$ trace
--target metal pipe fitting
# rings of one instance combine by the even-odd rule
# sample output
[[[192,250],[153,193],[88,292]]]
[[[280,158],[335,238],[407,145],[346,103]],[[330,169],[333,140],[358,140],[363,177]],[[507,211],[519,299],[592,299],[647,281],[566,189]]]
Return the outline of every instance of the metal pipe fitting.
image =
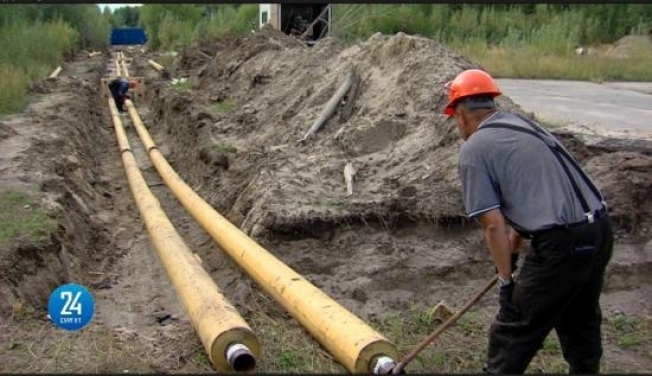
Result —
[[[376,361],[373,367],[372,373],[378,375],[388,375],[392,373],[392,371],[397,364],[393,359],[387,356],[379,356]]]
[[[226,351],[226,358],[232,369],[237,372],[250,372],[254,370],[256,364],[256,360],[253,354],[248,347],[242,344],[237,343],[229,346]]]

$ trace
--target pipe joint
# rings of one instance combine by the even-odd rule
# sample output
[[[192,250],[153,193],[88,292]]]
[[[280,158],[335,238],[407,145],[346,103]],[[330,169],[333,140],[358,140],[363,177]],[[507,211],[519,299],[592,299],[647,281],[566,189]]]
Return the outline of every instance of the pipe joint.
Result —
[[[237,372],[250,372],[254,370],[256,364],[256,360],[253,354],[248,347],[242,344],[236,343],[227,347],[226,353],[226,357],[227,361],[233,370]]]

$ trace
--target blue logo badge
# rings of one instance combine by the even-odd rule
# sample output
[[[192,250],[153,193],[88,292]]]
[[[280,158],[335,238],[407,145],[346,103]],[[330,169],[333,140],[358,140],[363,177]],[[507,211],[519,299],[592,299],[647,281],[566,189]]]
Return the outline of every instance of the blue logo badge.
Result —
[[[71,283],[61,286],[54,290],[50,296],[48,304],[48,309],[52,322],[57,326],[65,330],[74,331],[81,329],[91,322],[94,312],[94,300],[90,292],[83,286]]]

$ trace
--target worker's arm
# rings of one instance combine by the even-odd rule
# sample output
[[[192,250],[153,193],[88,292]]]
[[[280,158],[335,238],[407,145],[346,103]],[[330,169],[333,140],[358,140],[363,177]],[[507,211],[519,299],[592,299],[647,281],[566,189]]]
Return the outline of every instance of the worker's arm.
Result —
[[[511,263],[511,255],[514,244],[510,240],[511,235],[508,235],[507,226],[504,217],[499,209],[493,209],[480,215],[478,219],[482,227],[485,239],[500,277],[506,280],[511,279],[512,270]]]
[[[512,228],[509,233],[509,235],[510,249],[512,253],[519,253],[522,244],[523,238]]]

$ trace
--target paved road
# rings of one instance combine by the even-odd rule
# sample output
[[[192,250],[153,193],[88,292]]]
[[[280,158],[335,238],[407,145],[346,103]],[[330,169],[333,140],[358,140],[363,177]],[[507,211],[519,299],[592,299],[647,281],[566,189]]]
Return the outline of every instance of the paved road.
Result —
[[[503,92],[526,111],[533,112],[542,120],[607,136],[620,138],[652,140],[652,83],[609,83],[601,84],[578,81],[508,79],[497,79],[499,86]]]

